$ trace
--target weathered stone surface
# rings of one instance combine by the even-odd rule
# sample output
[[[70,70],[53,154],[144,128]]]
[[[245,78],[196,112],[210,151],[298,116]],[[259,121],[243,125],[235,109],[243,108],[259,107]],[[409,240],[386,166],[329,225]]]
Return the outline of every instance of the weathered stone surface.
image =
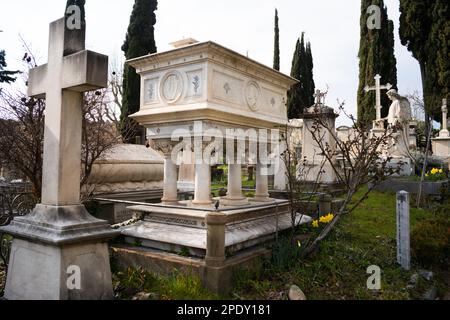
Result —
[[[423,300],[432,301],[437,299],[438,292],[437,291],[436,287],[433,286],[425,292],[423,296]]]
[[[108,300],[113,298],[108,249],[106,243],[82,244],[59,247],[17,239],[13,239],[11,255],[5,294],[5,298],[11,300]],[[73,266],[80,269],[80,288],[69,287]]]
[[[289,299],[293,301],[303,301],[307,300],[306,296],[303,292],[298,286],[294,285],[290,287],[289,294]]]
[[[12,244],[5,297],[12,300],[96,300],[113,298],[108,248],[106,242],[118,234],[110,228],[107,222],[93,218],[80,203],[80,177],[83,92],[106,87],[108,78],[108,57],[100,54],[84,50],[85,25],[79,32],[66,32],[65,18],[50,23],[48,65],[35,68],[30,71],[28,90],[30,96],[46,99],[42,193],[42,201],[29,216],[15,218],[10,225],[0,230],[15,237]]]
[[[137,293],[132,299],[134,301],[146,300],[150,300],[153,297],[155,297],[155,295],[151,293],[141,292]]]
[[[93,165],[87,188],[94,191],[95,194],[102,194],[124,192],[133,192],[163,188],[164,168],[164,160],[159,153],[142,145],[117,145],[104,153]]]
[[[403,269],[407,270],[411,270],[410,228],[410,200],[409,193],[404,191],[397,192],[397,262],[401,265]]]
[[[183,209],[143,206],[131,206],[129,210],[146,213],[145,219],[133,225],[121,229],[122,234],[131,242],[140,239],[142,245],[164,250],[190,248],[195,255],[203,256],[206,249],[206,230],[207,226],[206,221],[207,210],[203,211]],[[238,251],[265,241],[276,233],[277,220],[276,213],[277,204],[279,208],[278,226],[279,232],[289,229],[292,223],[290,214],[287,210],[286,202],[278,201],[261,208],[252,208],[238,209],[225,212],[225,216],[231,221],[226,225],[225,245],[228,251]],[[312,220],[307,215],[297,218],[297,224],[305,224]],[[212,209],[212,205],[207,207]]]
[[[60,207],[41,205],[37,205],[34,210],[30,215],[23,217],[16,217],[8,226],[0,228],[0,230],[17,238],[58,246],[100,240],[107,240],[116,236],[120,233],[112,229],[106,221],[96,219],[89,214],[83,205]]]
[[[250,123],[253,126],[270,128],[276,125],[287,125],[286,92],[296,80],[252,60],[220,45],[213,42],[204,42],[170,51],[145,56],[127,61],[142,77],[141,111],[132,116],[142,124],[189,121],[193,119],[217,120],[247,127]]]
[[[432,281],[434,276],[434,273],[431,271],[421,270],[419,273],[424,279],[428,281]]]

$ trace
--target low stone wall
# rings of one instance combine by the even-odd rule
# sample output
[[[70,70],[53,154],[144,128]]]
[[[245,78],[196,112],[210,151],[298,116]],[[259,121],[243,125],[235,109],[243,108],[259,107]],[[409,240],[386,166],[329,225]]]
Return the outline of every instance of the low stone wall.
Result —
[[[381,183],[381,184],[375,187],[374,190],[384,192],[393,192],[406,191],[412,194],[418,194],[420,186],[420,181],[413,181],[401,179],[391,179]],[[441,196],[449,191],[449,181],[447,180],[445,181],[431,182],[425,181],[423,184],[423,188],[422,193],[425,195],[430,195]]]

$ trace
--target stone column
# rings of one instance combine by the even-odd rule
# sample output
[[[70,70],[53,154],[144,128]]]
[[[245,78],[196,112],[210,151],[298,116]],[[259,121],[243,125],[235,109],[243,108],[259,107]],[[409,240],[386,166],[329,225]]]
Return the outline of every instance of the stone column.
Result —
[[[274,201],[270,198],[268,184],[267,166],[259,163],[256,166],[256,192],[255,196],[254,201],[259,202],[267,202]]]
[[[211,196],[211,168],[209,164],[204,163],[200,164],[195,164],[195,193],[194,197],[193,204],[202,205],[207,205],[212,203]]]
[[[221,200],[221,204],[228,206],[238,206],[248,204],[248,199],[242,195],[242,168],[240,164],[229,164],[228,169],[228,192],[226,197]]]
[[[287,174],[286,176],[287,170],[286,165],[282,155],[285,151],[287,149],[286,142],[281,140],[280,145],[280,155],[278,159],[279,162],[278,169],[275,173],[274,180],[274,189],[279,191],[283,191],[287,190]]]
[[[212,291],[221,294],[227,294],[231,287],[232,277],[231,269],[226,267],[225,263],[226,257],[226,238],[225,236],[226,232],[227,216],[224,214],[219,212],[217,213],[210,213],[206,216],[207,232],[207,245],[205,261],[205,277],[204,281],[207,288]]]
[[[177,170],[177,165],[173,162],[170,154],[165,154],[164,157],[165,158],[164,163],[164,186],[162,202],[165,203],[174,203],[178,202],[177,177],[178,179]]]
[[[333,198],[331,195],[327,194],[322,194],[324,195],[320,195],[319,200],[319,212],[321,216],[326,215],[332,213],[332,204]]]
[[[173,162],[172,157],[172,151],[175,143],[168,139],[151,139],[149,143],[150,147],[161,154],[164,158],[164,176],[163,195],[162,202],[167,204],[174,203],[178,203],[178,195],[177,184],[178,180],[177,165]]]

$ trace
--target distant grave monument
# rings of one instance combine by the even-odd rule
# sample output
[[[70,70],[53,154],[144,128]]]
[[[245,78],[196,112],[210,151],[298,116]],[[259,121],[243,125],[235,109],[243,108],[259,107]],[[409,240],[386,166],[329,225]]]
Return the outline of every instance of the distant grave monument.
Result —
[[[387,119],[388,125],[388,129],[392,135],[391,141],[385,146],[385,150],[384,152],[386,157],[391,157],[390,165],[391,165],[397,168],[401,163],[399,175],[402,176],[409,176],[413,174],[413,166],[411,156],[411,148],[410,144],[411,138],[411,105],[407,98],[399,95],[395,89],[391,89],[386,93],[392,102]]]
[[[373,131],[384,131],[385,127],[384,123],[384,119],[382,119],[382,114],[381,112],[383,107],[381,104],[381,91],[384,90],[388,90],[392,89],[392,85],[391,84],[381,85],[381,79],[382,77],[378,74],[374,77],[375,81],[375,85],[374,87],[366,86],[364,90],[367,93],[371,91],[375,91],[376,93],[376,103],[375,107],[376,111],[376,119],[373,123]]]
[[[448,121],[447,123],[448,115],[448,110],[447,99],[443,99],[442,106],[442,115],[443,113],[442,122],[442,128],[437,138],[432,139],[432,143],[433,151],[434,155],[440,158],[449,163],[449,170],[450,168],[450,135],[448,129]]]
[[[305,169],[306,179],[308,182],[332,185],[339,182],[333,166],[323,153],[315,139],[321,138],[325,145],[329,145],[330,151],[336,150],[336,142],[337,136],[335,128],[335,121],[338,116],[335,112],[333,108],[329,107],[324,104],[324,99],[326,94],[317,89],[315,96],[316,100],[314,105],[307,109],[302,116],[303,120],[303,131],[302,136],[303,140],[301,161],[304,161],[306,167]],[[317,121],[319,117],[325,126],[320,126]]]
[[[85,24],[78,30],[69,30],[66,26],[66,20],[62,18],[50,24],[48,64],[32,69],[29,76],[29,95],[46,99],[42,201],[29,216],[15,218],[9,226],[2,228],[3,232],[8,233],[14,236],[11,252],[5,294],[6,299],[17,300],[113,299],[113,294],[107,241],[117,235],[106,222],[92,217],[80,202],[80,182],[82,107],[82,98],[83,92],[107,87],[108,57],[85,49]]]

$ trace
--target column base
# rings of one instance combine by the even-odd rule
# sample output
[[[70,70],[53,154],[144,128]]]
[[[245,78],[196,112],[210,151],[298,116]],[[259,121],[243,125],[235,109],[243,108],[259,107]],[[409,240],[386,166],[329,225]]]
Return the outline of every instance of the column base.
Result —
[[[192,204],[195,205],[208,205],[213,204],[213,201],[211,200],[192,200]]]
[[[176,204],[180,201],[177,199],[166,199],[162,198],[161,201],[164,204]]]
[[[268,195],[266,196],[255,196],[254,198],[250,198],[249,201],[252,202],[274,202],[275,200],[269,197],[271,196]]]
[[[1,231],[10,234],[14,237],[11,250],[5,294],[5,298],[9,300],[104,300],[113,299],[113,294],[108,246],[106,242],[121,233],[112,229],[107,222],[96,219],[89,214],[83,205],[58,207],[54,206],[37,205],[33,212],[28,216],[15,218],[9,226],[3,227]]]
[[[248,199],[244,197],[240,198],[233,198],[225,197],[220,199],[220,204],[224,206],[244,206],[249,204],[249,200]]]

